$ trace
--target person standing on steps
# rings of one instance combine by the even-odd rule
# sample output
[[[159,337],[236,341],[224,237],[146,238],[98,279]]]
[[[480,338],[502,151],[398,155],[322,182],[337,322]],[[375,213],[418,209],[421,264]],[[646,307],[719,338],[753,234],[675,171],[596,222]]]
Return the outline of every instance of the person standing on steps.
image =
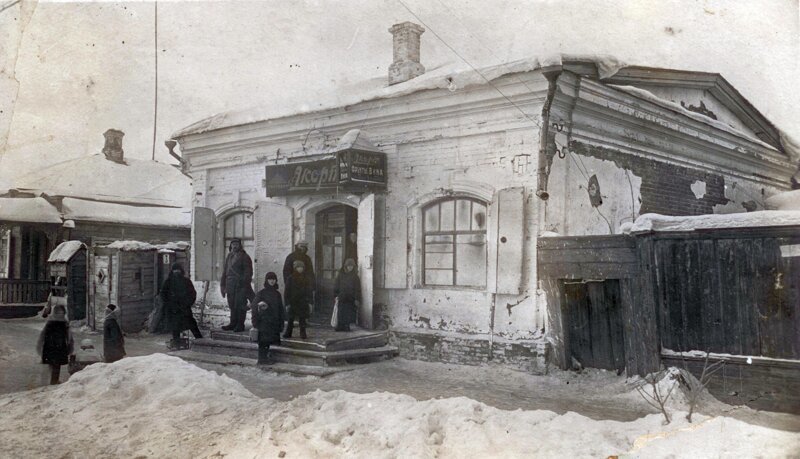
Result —
[[[174,348],[178,347],[181,331],[190,329],[195,338],[203,338],[192,312],[192,307],[196,299],[196,291],[192,282],[186,277],[183,266],[177,262],[172,264],[170,274],[161,287],[160,295],[162,300],[165,320],[172,334],[172,339],[170,346]]]
[[[230,251],[225,260],[220,286],[222,296],[227,298],[228,305],[230,309],[230,323],[221,329],[226,330],[232,330],[236,332],[244,331],[248,300],[252,300],[255,295],[251,286],[253,271],[252,261],[250,257],[243,249],[240,239],[236,238],[230,241]]]
[[[350,324],[355,322],[357,309],[360,304],[361,294],[360,278],[357,273],[355,261],[349,257],[344,263],[342,268],[338,274],[335,283],[334,293],[338,302],[336,326],[335,331],[350,331]]]
[[[300,336],[303,340],[307,338],[306,329],[306,321],[310,315],[313,288],[308,276],[304,272],[304,263],[297,259],[293,264],[293,271],[289,277],[286,284],[285,299],[289,311],[286,331],[283,336],[285,338],[291,338],[295,318],[298,320],[300,329]]]
[[[280,337],[285,317],[283,302],[277,285],[277,276],[274,272],[270,272],[265,275],[264,288],[258,292],[253,302],[252,311],[252,326],[258,330],[258,364],[272,364],[273,360],[269,353],[270,345],[277,345],[281,343]]]
[[[284,286],[286,286],[294,270],[294,261],[301,261],[304,265],[304,270],[306,277],[310,280],[310,284],[313,290],[315,287],[315,275],[312,262],[310,258],[307,254],[308,248],[308,243],[304,240],[300,240],[295,245],[295,250],[286,257],[283,269],[283,274]]]

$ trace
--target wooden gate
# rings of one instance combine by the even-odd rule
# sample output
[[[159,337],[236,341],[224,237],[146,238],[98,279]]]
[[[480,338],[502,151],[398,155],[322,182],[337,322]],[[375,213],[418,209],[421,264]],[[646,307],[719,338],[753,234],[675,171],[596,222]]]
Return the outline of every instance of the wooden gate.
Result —
[[[617,279],[600,281],[563,281],[563,302],[564,314],[567,319],[568,329],[566,330],[568,355],[587,367],[621,371],[625,368],[624,338],[620,298],[620,285]]]

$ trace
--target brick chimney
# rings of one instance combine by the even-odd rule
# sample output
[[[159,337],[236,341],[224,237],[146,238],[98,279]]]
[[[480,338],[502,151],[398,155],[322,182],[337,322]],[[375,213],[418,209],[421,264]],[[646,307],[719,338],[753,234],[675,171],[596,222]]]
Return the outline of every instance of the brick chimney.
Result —
[[[124,153],[122,147],[122,137],[124,136],[124,132],[114,129],[109,129],[104,133],[105,141],[105,145],[102,152],[106,157],[109,160],[119,163],[124,163]]]
[[[404,22],[393,26],[388,30],[393,36],[393,62],[389,67],[389,85],[401,83],[421,75],[425,72],[425,68],[420,62],[420,35],[426,30],[419,25],[409,22]]]

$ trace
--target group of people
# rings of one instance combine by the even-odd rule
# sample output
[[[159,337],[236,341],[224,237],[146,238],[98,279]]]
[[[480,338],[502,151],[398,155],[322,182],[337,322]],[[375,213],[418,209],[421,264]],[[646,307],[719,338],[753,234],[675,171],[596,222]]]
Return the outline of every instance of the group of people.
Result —
[[[269,347],[280,343],[282,338],[292,338],[295,320],[299,325],[299,337],[307,340],[307,321],[311,314],[316,284],[312,261],[307,254],[308,246],[306,240],[296,243],[294,251],[286,257],[282,274],[286,292],[281,297],[276,273],[270,272],[265,275],[263,289],[256,293],[251,289],[252,261],[243,248],[239,239],[233,239],[230,243],[230,251],[225,261],[221,283],[221,293],[227,300],[230,310],[230,323],[221,328],[235,332],[244,331],[244,324],[249,303],[253,328],[258,329],[259,363],[269,363]],[[337,277],[335,291],[337,304],[336,327],[336,331],[347,331],[356,318],[356,309],[360,302],[360,284],[354,260],[347,259]]]
[[[110,304],[106,307],[105,312],[103,331],[103,358],[95,351],[93,341],[89,339],[82,340],[79,348],[75,349],[73,337],[67,317],[65,305],[55,302],[48,301],[48,305],[43,312],[43,317],[48,319],[39,336],[37,344],[37,351],[41,358],[41,363],[48,365],[50,370],[50,385],[59,384],[61,369],[62,365],[68,365],[70,374],[78,371],[88,365],[102,361],[109,363],[122,359],[126,354],[124,346],[124,336],[120,325],[118,316],[119,310],[116,305]]]
[[[311,314],[316,282],[307,242],[299,241],[295,246],[295,250],[286,257],[283,269],[284,295],[280,294],[277,275],[273,272],[266,273],[262,290],[254,292],[251,285],[253,273],[252,260],[244,250],[240,239],[233,239],[229,246],[230,252],[226,257],[220,284],[222,297],[226,297],[230,311],[230,322],[221,329],[237,332],[244,331],[247,311],[251,311],[252,327],[258,330],[259,364],[270,363],[269,348],[292,336],[295,320],[299,325],[299,337],[307,340],[307,321]],[[59,297],[52,296],[42,316],[48,319],[39,337],[37,349],[43,363],[50,366],[50,385],[59,383],[61,365],[71,365],[71,371],[100,360],[110,363],[121,359],[125,354],[123,333],[119,323],[119,308],[113,304],[106,306],[104,322],[103,357],[99,359],[91,340],[83,340],[79,349],[74,349],[73,338],[66,315],[66,301],[58,301]],[[163,317],[172,335],[170,348],[180,348],[180,335],[185,330],[190,330],[195,338],[203,338],[191,309],[196,299],[196,290],[181,264],[175,262],[159,291],[163,306]],[[335,280],[336,307],[331,322],[336,331],[350,331],[350,325],[356,321],[356,312],[360,302],[360,283],[354,259],[347,258]]]

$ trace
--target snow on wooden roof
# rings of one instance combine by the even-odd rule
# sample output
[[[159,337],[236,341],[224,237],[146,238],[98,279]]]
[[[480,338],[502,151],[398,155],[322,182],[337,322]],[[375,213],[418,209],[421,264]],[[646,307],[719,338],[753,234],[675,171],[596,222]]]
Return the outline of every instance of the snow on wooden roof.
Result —
[[[187,250],[190,246],[190,243],[185,241],[171,242],[163,244],[152,244],[147,242],[131,240],[122,240],[120,241],[115,241],[104,247],[111,249],[115,249],[123,251],[147,251],[156,250],[162,253]]]
[[[110,223],[189,228],[191,224],[191,213],[189,209],[178,208],[134,206],[114,203],[92,201],[73,198],[63,198],[62,209],[65,219],[80,221],[88,221]]]
[[[779,193],[770,197],[765,200],[765,207],[769,210],[787,210],[800,211],[800,190],[793,190],[790,191]]]
[[[692,216],[668,216],[650,213],[639,216],[632,225],[625,225],[622,232],[629,233],[666,232],[683,232],[701,230],[766,227],[800,226],[800,211],[755,211],[757,212],[722,214],[715,214]]]
[[[74,240],[62,242],[49,254],[48,262],[67,262],[81,249],[87,247],[82,242]]]
[[[56,208],[45,199],[41,197],[35,197],[33,198],[0,198],[0,221],[61,224],[62,220],[61,215]]]
[[[172,166],[154,161],[126,159],[124,164],[111,161],[100,153],[63,162],[26,175],[16,180],[14,186],[21,190],[38,190],[53,196],[63,196],[113,202],[146,204],[173,207],[190,207],[192,192],[191,179]]]

